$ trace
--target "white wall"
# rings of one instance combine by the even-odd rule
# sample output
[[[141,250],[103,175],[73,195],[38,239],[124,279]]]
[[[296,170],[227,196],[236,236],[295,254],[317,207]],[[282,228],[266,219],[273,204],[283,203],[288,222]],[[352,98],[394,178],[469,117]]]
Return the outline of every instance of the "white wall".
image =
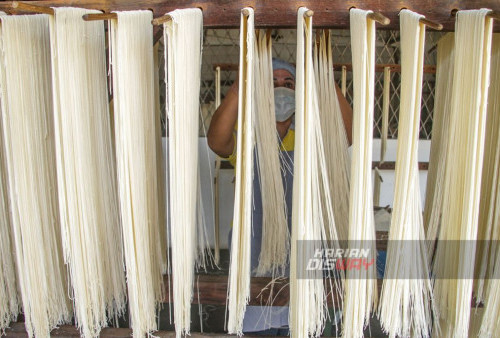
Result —
[[[380,170],[383,180],[381,187],[380,206],[392,205],[394,196],[394,170]],[[418,144],[418,162],[428,162],[429,160],[430,148],[431,140],[420,140]],[[385,162],[392,162],[396,161],[396,156],[397,140],[388,140],[385,158]],[[422,207],[424,206],[425,198],[425,192],[427,175],[427,171],[419,171],[420,188],[422,203]],[[373,161],[380,161],[380,147],[381,143],[379,139],[375,139],[373,145]]]
[[[199,143],[199,155],[203,204],[208,237],[213,248],[214,242],[214,202],[213,197],[215,166],[215,154],[209,149],[205,138],[200,136]],[[219,182],[220,237],[221,248],[227,248],[228,245],[227,240],[232,220],[234,193],[234,182],[233,184],[234,173],[234,169],[224,169],[220,171]],[[394,170],[381,170],[383,180],[381,187],[380,205],[384,206],[388,205],[392,206],[393,199],[394,179]],[[430,149],[430,141],[422,139],[419,143],[419,156],[418,158],[420,162],[428,162]],[[397,142],[396,140],[388,140],[386,155],[385,161],[395,161]],[[422,206],[425,199],[425,191],[427,171],[420,171],[420,186],[422,201]],[[375,139],[373,146],[373,161],[380,161],[380,139]],[[165,138],[163,141],[164,155],[165,157]]]

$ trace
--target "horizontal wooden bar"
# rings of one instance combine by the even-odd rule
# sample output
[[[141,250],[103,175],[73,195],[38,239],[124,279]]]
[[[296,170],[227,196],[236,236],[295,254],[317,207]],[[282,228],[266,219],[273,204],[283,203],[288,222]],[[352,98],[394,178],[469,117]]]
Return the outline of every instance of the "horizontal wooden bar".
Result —
[[[372,169],[378,168],[380,170],[395,170],[395,162],[384,162],[382,163],[374,161],[373,163],[372,161]],[[428,162],[419,162],[418,165],[419,170],[425,171],[428,170],[429,164]]]
[[[304,6],[314,12],[314,27],[349,29],[349,9],[354,6],[360,6],[359,1],[350,0],[342,1],[320,0],[303,0],[299,2],[279,0],[236,0],[232,1],[222,0],[149,0],[145,2],[134,0],[81,0],[77,1],[63,0],[26,0],[25,3],[47,7],[76,6],[84,8],[100,10],[106,12],[145,9],[152,9],[156,18],[176,9],[198,7],[203,9],[204,24],[205,28],[239,28],[241,9],[245,7],[253,7],[255,12],[255,27],[296,28],[297,8]],[[489,8],[495,12],[500,12],[500,1],[496,0],[414,0],[392,1],[366,0],[362,2],[363,9],[382,13],[390,20],[390,24],[378,28],[399,30],[399,12],[403,7],[424,15],[428,19],[442,24],[445,31],[454,31],[455,20],[450,14],[453,9],[464,10],[468,9]],[[499,29],[499,25],[495,23],[495,32]]]
[[[153,25],[162,25],[162,24],[171,20],[171,16],[167,14],[163,16],[158,18],[153,19],[152,22]]]
[[[391,72],[397,72],[397,73],[401,72],[401,65],[399,64],[376,64],[375,67],[375,72],[379,73],[383,73],[385,68],[389,67]],[[345,66],[347,71],[352,71],[352,64],[350,63],[334,63],[333,66],[334,66],[334,70],[339,71],[341,71],[343,66]],[[435,74],[436,72],[436,66],[434,65],[424,65],[423,70],[424,73],[431,74]]]
[[[443,25],[439,23],[429,20],[425,18],[422,18],[418,21],[421,23],[432,29],[437,30],[439,31],[443,29]]]
[[[97,14],[87,14],[83,15],[82,19],[86,21],[90,21],[107,20],[116,19],[118,18],[117,13],[99,13],[101,14],[95,13]]]
[[[392,72],[401,72],[401,65],[397,64],[375,64],[375,72],[384,72],[384,68],[389,67]],[[219,66],[221,71],[238,71],[238,64],[224,63],[213,64],[214,71]],[[333,67],[335,71],[341,71],[342,67],[346,67],[346,71],[352,71],[352,63],[333,63]],[[432,74],[436,74],[436,65],[424,65],[424,73]]]
[[[129,328],[103,328],[100,333],[99,337],[104,338],[128,338],[133,336],[133,331]],[[50,336],[53,337],[80,338],[81,336],[79,331],[75,326],[67,325],[62,325],[50,332]],[[29,338],[26,331],[24,323],[20,322],[12,323],[9,328],[5,330],[6,336],[8,338],[12,337],[21,338]],[[208,337],[235,336],[233,335],[216,333],[207,333],[191,332],[189,336],[195,338]],[[175,338],[177,334],[173,331],[155,331],[152,336],[164,338]]]
[[[225,305],[227,301],[228,275],[195,275],[194,291],[193,304]],[[265,305],[267,300],[270,295],[270,287],[271,278],[265,277],[252,277],[251,281],[249,305]],[[279,281],[275,281],[273,285],[274,294],[275,298],[273,304],[277,306],[284,306],[288,304],[289,298],[288,279],[284,279]],[[198,298],[198,289],[199,291],[199,301]]]
[[[278,306],[286,306],[289,302],[289,281],[287,277],[279,280],[275,280],[271,287],[271,277],[251,277],[249,305],[261,306],[265,305],[272,292],[273,300],[273,305]],[[193,304],[202,304],[219,305],[224,306],[227,302],[227,297],[228,275],[201,275],[195,275]],[[383,244],[379,246],[377,242],[377,250],[382,251],[386,250],[387,246]],[[378,280],[379,286],[379,293],[381,286],[381,280]],[[332,305],[331,296],[327,304]],[[165,303],[169,302],[168,296],[166,296]],[[165,285],[167,282],[167,278],[165,275]],[[387,232],[383,232],[388,237]],[[329,282],[325,280],[325,285]]]
[[[213,305],[222,307],[226,305],[227,297],[228,275],[214,275],[200,274],[195,276],[193,304]],[[265,277],[253,277],[251,280],[251,293],[249,305],[264,306],[269,295],[271,278]],[[287,306],[289,302],[289,283],[288,279],[275,280],[273,292],[274,298],[273,305],[278,306]],[[76,327],[68,325],[63,325],[51,332],[51,336],[56,337],[81,337]],[[132,333],[131,329],[117,328],[106,328],[101,331],[100,337],[130,337]],[[7,337],[27,337],[24,325],[24,323],[19,322],[17,323],[12,323],[5,333]],[[388,232],[377,231],[376,235],[377,243],[377,250],[387,250]],[[160,337],[172,337],[175,333],[168,331],[158,331],[153,334]],[[215,334],[209,334],[192,332],[191,336],[195,337],[210,336],[214,336]],[[482,303],[477,304],[473,297],[471,303],[471,307],[483,307]],[[377,289],[380,294],[383,280],[379,279],[377,282]],[[327,303],[332,307],[332,293],[327,296]],[[170,300],[167,295],[163,302],[169,304]],[[332,291],[327,281],[326,281],[327,292]],[[167,287],[168,281],[167,276],[164,276],[164,282]],[[333,297],[337,296],[333,293]],[[222,334],[216,334],[218,336]]]
[[[48,6],[37,5],[35,4],[22,2],[20,1],[12,1],[11,4],[11,8],[17,11],[17,10],[21,11],[46,14],[53,15],[54,15],[54,9]]]
[[[395,170],[395,162],[391,161],[389,161],[381,163],[377,161],[373,161],[372,164],[372,169],[378,168],[380,170]],[[223,161],[225,160],[221,161],[221,169],[234,169],[234,168],[229,161]],[[427,171],[429,166],[429,162],[419,162],[418,165],[419,170],[423,171]]]
[[[221,71],[238,71],[238,64],[230,63],[216,63],[218,64],[213,64],[213,70],[216,70],[218,66],[219,67]]]
[[[369,13],[367,16],[367,18],[377,22],[378,23],[384,26],[386,26],[390,24],[391,20],[382,14],[377,12],[372,12],[374,13]]]

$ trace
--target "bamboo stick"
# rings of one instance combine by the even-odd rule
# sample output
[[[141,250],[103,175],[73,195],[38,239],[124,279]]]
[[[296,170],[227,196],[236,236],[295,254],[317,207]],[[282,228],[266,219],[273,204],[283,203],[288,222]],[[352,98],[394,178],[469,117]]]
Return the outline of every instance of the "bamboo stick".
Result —
[[[12,9],[30,12],[41,13],[45,14],[54,15],[54,9],[50,7],[47,7],[30,4],[18,1],[13,1],[11,5]]]

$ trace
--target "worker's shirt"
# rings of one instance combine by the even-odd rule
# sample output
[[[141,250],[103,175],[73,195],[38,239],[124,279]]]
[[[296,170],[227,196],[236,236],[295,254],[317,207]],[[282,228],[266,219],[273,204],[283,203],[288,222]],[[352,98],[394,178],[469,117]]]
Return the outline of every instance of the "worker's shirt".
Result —
[[[294,149],[295,131],[293,129],[289,129],[289,130],[283,139],[280,147],[280,151],[283,152],[287,152],[294,151]],[[228,157],[224,159],[228,161],[233,165],[234,168],[236,165],[236,136],[237,135],[233,134],[233,137],[235,141],[234,146],[233,153]]]
[[[288,326],[288,307],[278,306],[269,307],[253,306],[247,306],[243,326],[243,332],[250,332],[266,330],[270,328],[278,328]],[[292,205],[293,173],[294,140],[295,136],[295,131],[290,128],[282,141],[280,148],[281,172],[285,196],[288,226],[291,233]],[[253,203],[252,222],[251,259],[251,263],[252,275],[256,275],[253,272],[258,266],[261,247],[262,227],[263,211],[258,162],[254,161]],[[227,159],[234,167],[236,164],[236,141],[233,152]],[[231,243],[232,230],[229,235],[229,243]]]

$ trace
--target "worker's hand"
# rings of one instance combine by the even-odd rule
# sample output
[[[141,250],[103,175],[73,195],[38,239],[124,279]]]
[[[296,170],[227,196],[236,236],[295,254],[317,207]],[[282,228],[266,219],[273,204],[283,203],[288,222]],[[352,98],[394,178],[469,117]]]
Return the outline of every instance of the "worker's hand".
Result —
[[[229,89],[227,95],[226,93],[226,98],[229,93],[237,95],[239,94],[239,80],[237,76],[235,80]]]

